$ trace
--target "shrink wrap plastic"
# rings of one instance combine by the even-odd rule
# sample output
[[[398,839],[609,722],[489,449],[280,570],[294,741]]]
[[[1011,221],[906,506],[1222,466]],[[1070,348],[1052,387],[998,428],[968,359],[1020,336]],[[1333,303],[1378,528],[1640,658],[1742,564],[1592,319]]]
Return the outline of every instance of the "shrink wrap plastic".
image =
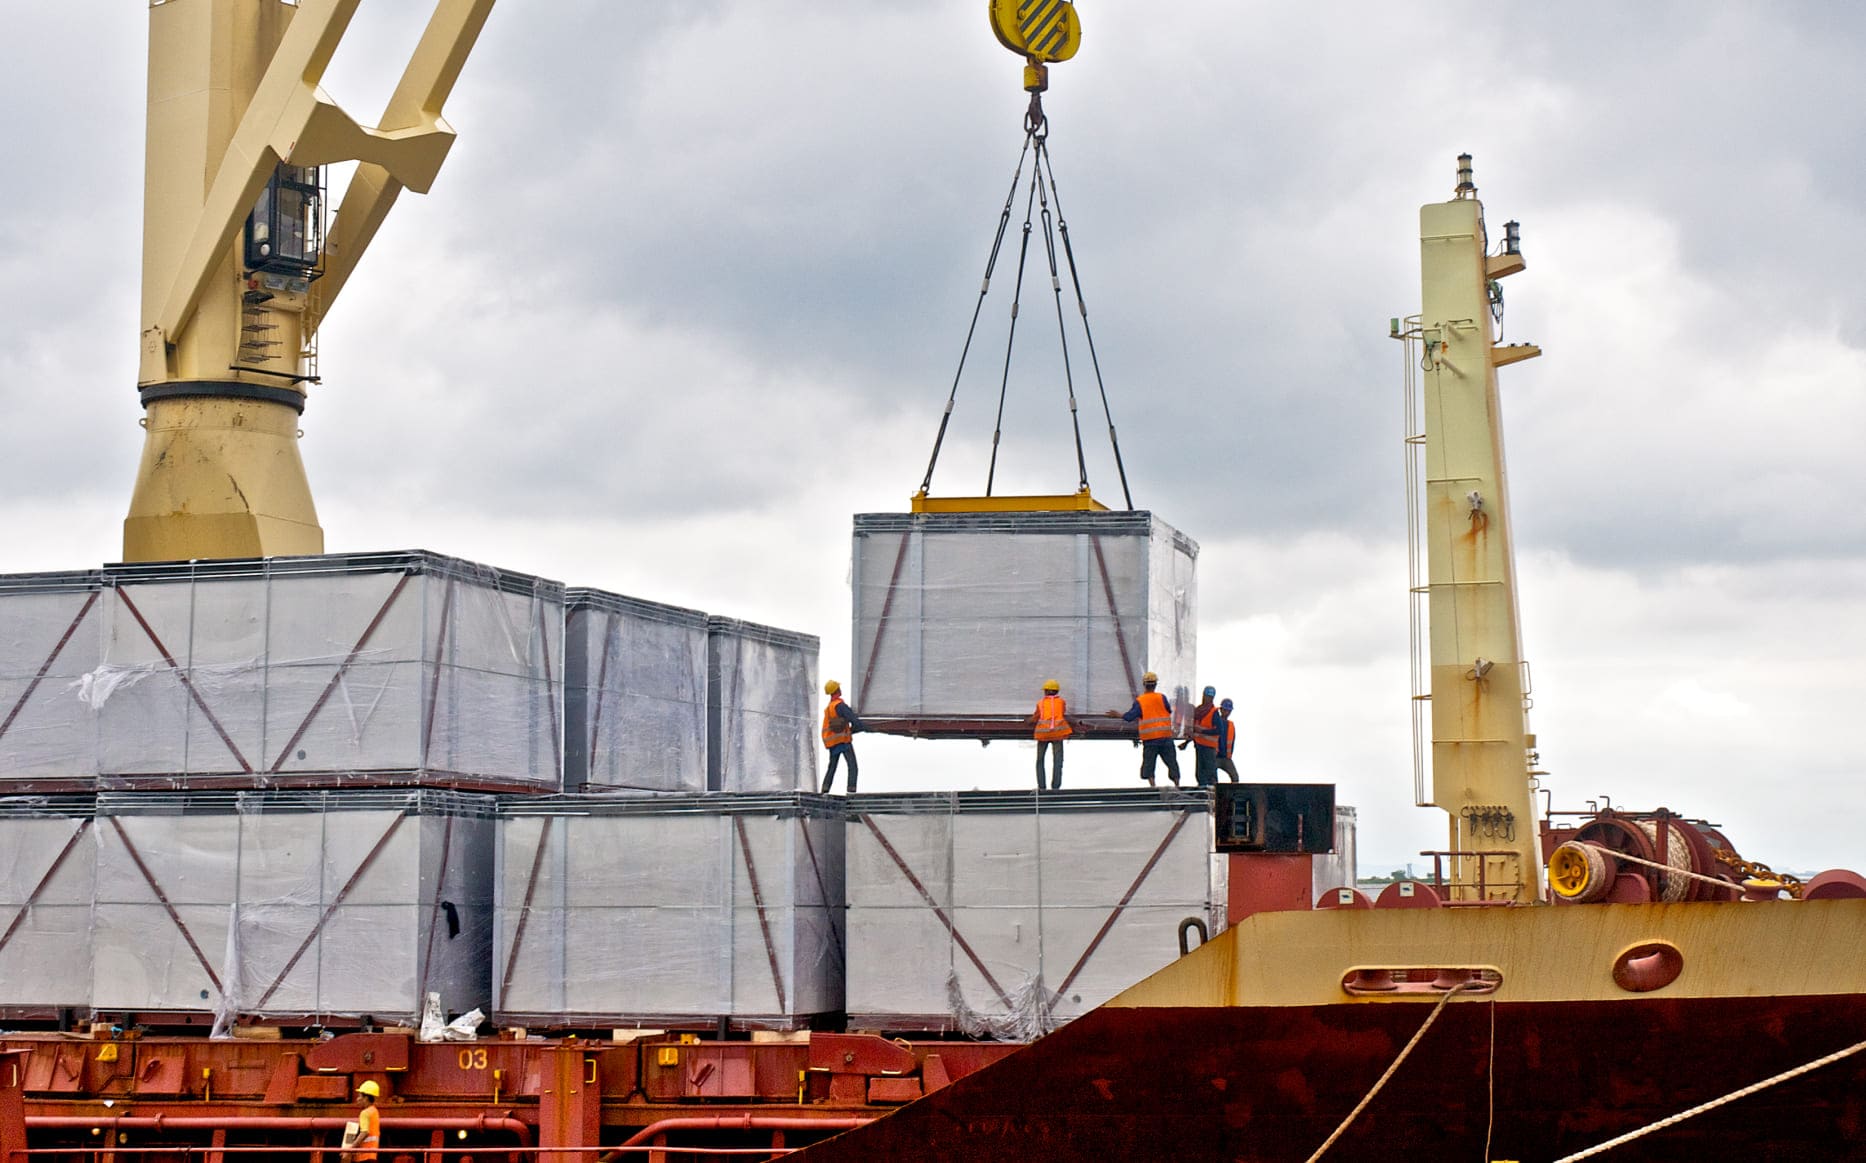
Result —
[[[490,797],[431,791],[356,790],[333,793],[281,792],[102,795],[98,797],[91,1003],[98,1011],[212,1011],[218,1035],[240,1017],[277,1017],[311,1022],[341,1016],[416,1024],[430,991],[455,1013],[488,1005],[492,926],[491,878],[494,804]]]
[[[92,957],[91,916],[95,891],[96,833],[90,796],[0,798],[0,987],[0,1014],[68,1008],[83,1010],[90,1006]]]
[[[558,583],[422,552],[109,566],[89,575],[24,575],[0,580],[4,654],[0,654],[0,698],[16,712],[0,736],[0,783],[31,791],[387,784],[554,790],[561,788],[563,696],[563,590]]]
[[[846,1007],[852,1027],[892,1030],[942,1030],[1014,1040],[1032,1039],[1095,1007],[1177,958],[1179,922],[1195,916],[1214,934],[1225,926],[1226,863],[1213,853],[1211,793],[1199,791],[1048,792],[849,796],[846,846],[848,973]]]
[[[707,617],[702,613],[589,589],[573,589],[566,592],[566,791],[640,790],[699,793],[707,787]]]
[[[1196,688],[1196,543],[1145,511],[970,514],[864,514],[855,516],[852,582],[854,598],[851,700],[866,719],[989,720],[1029,716],[1045,679],[1058,679],[1073,712],[1092,713],[1129,708],[1144,672],[1154,670],[1177,715]]]
[[[549,1022],[710,1027],[723,1017],[742,1027],[795,1028],[843,1006],[843,828],[837,801],[810,793],[780,795],[506,798],[499,812],[494,1016],[500,1025]]]
[[[1333,853],[1315,855],[1312,865],[1312,892],[1314,900],[1319,900],[1327,893],[1336,888],[1355,886],[1357,875],[1357,810],[1352,807],[1339,805],[1335,808]]]
[[[707,709],[708,713],[708,788],[715,791],[768,793],[810,790],[815,786],[818,734],[818,638],[726,617],[708,617]]]

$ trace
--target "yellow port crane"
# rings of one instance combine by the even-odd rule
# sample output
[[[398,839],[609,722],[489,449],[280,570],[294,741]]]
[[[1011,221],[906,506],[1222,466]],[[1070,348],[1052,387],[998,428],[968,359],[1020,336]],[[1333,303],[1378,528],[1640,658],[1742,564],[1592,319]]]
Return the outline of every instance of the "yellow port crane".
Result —
[[[318,84],[362,0],[159,0],[149,6],[149,56],[139,374],[146,442],[124,530],[124,560],[141,561],[321,553],[324,540],[297,445],[307,385],[316,383],[316,336],[320,324],[402,189],[428,191],[455,137],[440,113],[494,0],[439,0],[376,128],[362,127],[324,94]],[[359,163],[327,235],[323,167],[340,162]]]

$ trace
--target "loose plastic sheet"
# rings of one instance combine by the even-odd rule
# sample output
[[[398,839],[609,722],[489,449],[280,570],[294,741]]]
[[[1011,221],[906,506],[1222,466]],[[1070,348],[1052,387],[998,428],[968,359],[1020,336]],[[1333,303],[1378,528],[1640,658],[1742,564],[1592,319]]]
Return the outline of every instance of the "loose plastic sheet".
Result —
[[[96,830],[93,825],[93,805],[90,797],[14,797],[0,800],[0,1013],[70,1008],[82,1011],[90,1007],[92,953],[91,916],[95,887]]]
[[[92,919],[92,1004],[101,1011],[212,1011],[219,1031],[241,1017],[367,1017],[413,1024],[422,1016],[424,994],[437,991],[450,1013],[489,1005],[492,922],[493,799],[447,792],[353,789],[330,793],[282,792],[99,795],[97,802],[96,891]]]
[[[1225,863],[1213,854],[1211,798],[1208,792],[1113,791],[1042,793],[934,793],[847,798],[848,1010],[851,1025],[888,1030],[950,1030],[1009,1039],[1032,1039],[1091,1009],[1175,959],[1180,921],[1195,916],[1214,934],[1224,926]]]
[[[503,800],[499,822],[494,1016],[502,1025],[546,1022],[709,1026],[724,1017],[742,1026],[789,1029],[842,1008],[843,836],[838,805],[827,797],[795,793],[637,798],[559,797]]]
[[[865,718],[960,720],[1029,716],[1044,679],[1058,679],[1072,708],[1089,713],[1129,707],[1145,671],[1154,670],[1177,713],[1196,686],[1196,544],[1148,512],[1137,511],[979,514],[862,514],[854,520],[852,700]]]
[[[421,552],[106,567],[92,585],[74,580],[65,592],[0,585],[0,620],[14,637],[0,666],[20,712],[0,741],[0,777],[27,791],[366,784],[559,789],[562,769],[563,599],[559,584]],[[36,684],[20,670],[45,665],[51,666]]]
[[[1334,852],[1315,856],[1312,863],[1313,899],[1318,901],[1329,891],[1343,887],[1354,887],[1357,876],[1357,810],[1352,807],[1338,805],[1335,810],[1334,831]]]
[[[597,791],[623,789],[680,792],[703,792],[707,785],[707,617],[702,613],[588,589],[573,589],[566,592],[566,791]]]
[[[817,745],[819,736],[817,670],[819,641],[816,637],[717,616],[708,618],[708,788],[715,791],[768,793],[811,789],[815,786]]]

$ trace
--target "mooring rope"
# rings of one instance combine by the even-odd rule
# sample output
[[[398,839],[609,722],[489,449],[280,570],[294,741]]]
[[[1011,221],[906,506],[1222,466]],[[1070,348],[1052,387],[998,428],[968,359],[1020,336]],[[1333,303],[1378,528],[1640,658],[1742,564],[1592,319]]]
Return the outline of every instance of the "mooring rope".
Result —
[[[1452,997],[1473,984],[1467,982],[1455,986],[1443,995],[1428,1017],[1373,1086],[1323,1144],[1308,1158],[1307,1163],[1316,1163],[1347,1130],[1396,1072],[1440,1015]]]
[[[1583,1151],[1562,1157],[1554,1163],[1570,1163],[1589,1158],[1722,1106],[1866,1050],[1866,1040],[1851,1046],[1732,1092],[1721,1097],[1660,1120]]]

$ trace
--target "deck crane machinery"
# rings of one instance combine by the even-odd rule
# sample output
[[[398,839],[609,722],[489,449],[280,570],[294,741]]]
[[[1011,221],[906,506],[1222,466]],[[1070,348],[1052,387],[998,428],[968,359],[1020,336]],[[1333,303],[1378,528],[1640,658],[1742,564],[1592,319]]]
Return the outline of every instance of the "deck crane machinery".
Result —
[[[142,561],[321,553],[324,540],[297,445],[308,385],[315,384],[317,330],[402,189],[428,191],[456,136],[440,114],[494,0],[439,0],[375,129],[358,124],[318,86],[361,0],[160,0],[151,4],[139,372],[146,441],[124,530],[124,559]],[[325,166],[359,163],[334,221],[326,233]]]

